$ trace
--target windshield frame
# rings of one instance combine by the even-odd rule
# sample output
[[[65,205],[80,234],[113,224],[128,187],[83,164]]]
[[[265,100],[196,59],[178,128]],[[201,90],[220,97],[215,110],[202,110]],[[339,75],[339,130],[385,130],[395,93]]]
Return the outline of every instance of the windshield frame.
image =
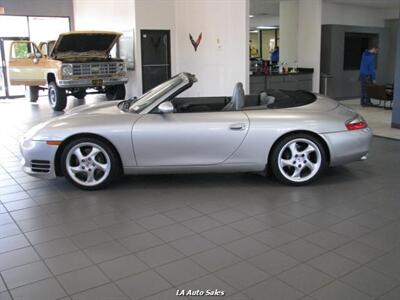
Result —
[[[168,80],[155,87],[144,94],[132,103],[130,107],[129,106],[129,111],[133,113],[144,114],[151,112],[154,108],[158,107],[161,103],[167,100],[171,97],[175,97],[189,87],[196,81],[195,76],[188,73],[179,73]],[[134,108],[141,105],[143,107]]]

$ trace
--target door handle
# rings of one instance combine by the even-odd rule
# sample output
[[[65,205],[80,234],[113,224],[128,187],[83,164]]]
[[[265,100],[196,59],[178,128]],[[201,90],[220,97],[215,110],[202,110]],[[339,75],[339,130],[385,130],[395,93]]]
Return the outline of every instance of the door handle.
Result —
[[[232,124],[228,127],[232,130],[244,130],[246,128],[246,124],[244,123],[234,123],[236,124]]]

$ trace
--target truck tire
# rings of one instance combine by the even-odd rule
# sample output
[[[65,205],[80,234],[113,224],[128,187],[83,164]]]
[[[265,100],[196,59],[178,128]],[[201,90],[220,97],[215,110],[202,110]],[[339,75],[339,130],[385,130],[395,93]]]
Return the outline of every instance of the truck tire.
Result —
[[[35,103],[37,102],[39,95],[39,86],[26,86],[26,98],[28,98],[30,102]]]
[[[123,84],[118,84],[120,85],[108,86],[105,88],[106,92],[106,96],[108,100],[120,100],[124,99],[126,94],[125,85]]]
[[[65,89],[63,89],[57,86],[56,82],[52,81],[54,82],[49,83],[48,88],[48,93],[49,101],[51,108],[55,111],[61,111],[65,109],[67,102],[67,98]]]

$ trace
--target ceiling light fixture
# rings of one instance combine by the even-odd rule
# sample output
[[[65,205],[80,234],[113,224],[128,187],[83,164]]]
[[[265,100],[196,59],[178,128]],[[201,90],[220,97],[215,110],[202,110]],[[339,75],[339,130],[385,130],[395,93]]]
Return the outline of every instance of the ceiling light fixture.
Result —
[[[258,26],[255,28],[260,29],[276,29],[279,27],[273,26]]]
[[[255,16],[253,15],[249,15],[249,18],[253,18]]]

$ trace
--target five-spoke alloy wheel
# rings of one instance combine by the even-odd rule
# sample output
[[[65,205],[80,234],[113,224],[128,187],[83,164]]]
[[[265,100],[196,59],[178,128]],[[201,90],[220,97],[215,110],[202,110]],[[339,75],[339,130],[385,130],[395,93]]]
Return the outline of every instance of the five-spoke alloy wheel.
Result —
[[[110,183],[117,173],[118,169],[118,161],[115,153],[111,147],[108,144],[94,138],[81,138],[83,139],[78,139],[67,145],[62,154],[61,160],[63,173],[71,182],[80,188],[90,190],[99,189]]]
[[[295,185],[301,185],[309,183],[317,178],[327,165],[326,154],[324,148],[319,140],[312,135],[304,134],[295,134],[288,136],[279,141],[272,151],[271,160],[271,169],[276,178],[283,182]]]

